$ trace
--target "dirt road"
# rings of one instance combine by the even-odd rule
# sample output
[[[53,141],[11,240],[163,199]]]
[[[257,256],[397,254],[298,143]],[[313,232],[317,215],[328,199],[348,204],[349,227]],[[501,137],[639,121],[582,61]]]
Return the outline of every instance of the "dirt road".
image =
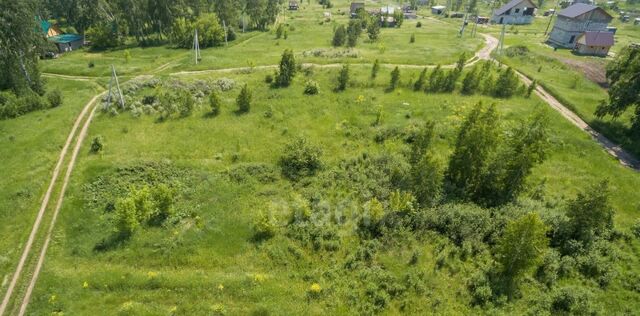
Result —
[[[592,128],[576,114],[566,107],[542,87],[538,84],[535,93],[552,108],[558,112],[569,121],[573,124],[593,137],[608,153],[614,157],[623,165],[640,172],[640,161],[632,155],[610,140],[603,135]],[[488,46],[497,47],[499,40],[492,36],[487,34],[481,34],[485,39]],[[521,73],[515,70],[523,83],[527,86],[531,84],[531,80]],[[494,60],[491,56],[491,50],[487,54],[486,50],[479,58],[487,60]]]
[[[60,154],[59,158],[53,171],[49,186],[44,196],[38,213],[26,244],[15,271],[12,277],[0,307],[0,315],[3,315],[7,307],[14,290],[23,270],[41,224],[53,190],[56,183],[69,148],[83,119],[90,110],[92,106],[101,95],[95,95],[84,107],[80,114],[77,118],[67,139]]]

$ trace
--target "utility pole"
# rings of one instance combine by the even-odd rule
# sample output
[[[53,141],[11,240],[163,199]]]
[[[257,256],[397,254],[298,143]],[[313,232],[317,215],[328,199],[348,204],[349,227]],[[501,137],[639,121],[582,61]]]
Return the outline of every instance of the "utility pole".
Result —
[[[125,104],[121,89],[120,90],[119,82],[115,68],[112,64],[111,66],[112,70],[111,78],[109,82],[109,89],[107,99],[107,103],[104,107],[105,111],[106,110],[111,106],[112,94],[116,94],[113,91],[113,87],[114,81],[116,86],[116,91],[119,97],[119,102],[121,106],[124,110]]]
[[[223,27],[225,34],[225,46],[228,46],[228,32],[225,20],[223,20]]]
[[[466,26],[468,22],[467,20],[468,16],[468,13],[464,16],[461,28],[458,34],[458,37],[462,37]]]
[[[199,61],[201,58],[199,44],[198,34],[198,30],[196,28],[195,31],[193,47],[195,54],[195,64],[197,65]]]
[[[559,0],[557,1],[556,2],[556,6],[555,4],[554,10],[549,19],[549,21],[545,31],[544,33],[545,37],[548,33],[549,28],[553,19],[553,18],[556,14],[557,9]]]
[[[499,54],[502,55],[503,48],[504,44],[505,33],[506,29],[506,24],[503,24],[499,42]]]

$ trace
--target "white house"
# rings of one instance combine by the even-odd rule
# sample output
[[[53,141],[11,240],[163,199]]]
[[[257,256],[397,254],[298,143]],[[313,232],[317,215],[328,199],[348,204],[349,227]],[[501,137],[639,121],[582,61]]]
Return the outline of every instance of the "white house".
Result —
[[[498,24],[528,24],[532,23],[535,13],[537,6],[530,0],[513,0],[493,12],[492,22]]]

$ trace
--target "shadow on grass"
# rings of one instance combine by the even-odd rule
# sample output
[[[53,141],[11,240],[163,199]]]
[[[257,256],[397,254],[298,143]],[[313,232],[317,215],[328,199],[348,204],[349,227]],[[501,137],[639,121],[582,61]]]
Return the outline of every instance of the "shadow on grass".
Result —
[[[633,154],[636,158],[640,158],[640,138],[634,136],[631,130],[620,121],[619,120],[611,121],[604,121],[600,119],[595,119],[590,122],[590,124],[595,130],[599,131],[612,141],[622,146],[626,150]]]
[[[217,117],[220,114],[217,112],[213,112],[209,111],[209,112],[204,113],[202,117],[206,119],[209,119]]]
[[[104,239],[98,243],[94,246],[94,251],[99,252],[104,252],[112,250],[117,248],[125,244],[130,238],[132,234],[126,233],[116,232],[118,233],[113,233],[108,237]]]

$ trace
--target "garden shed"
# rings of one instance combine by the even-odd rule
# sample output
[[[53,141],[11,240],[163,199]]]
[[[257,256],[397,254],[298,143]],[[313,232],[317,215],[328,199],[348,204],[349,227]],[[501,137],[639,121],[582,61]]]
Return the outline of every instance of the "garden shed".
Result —
[[[432,14],[436,15],[440,15],[443,14],[446,9],[446,7],[444,6],[433,6],[431,9]]]

